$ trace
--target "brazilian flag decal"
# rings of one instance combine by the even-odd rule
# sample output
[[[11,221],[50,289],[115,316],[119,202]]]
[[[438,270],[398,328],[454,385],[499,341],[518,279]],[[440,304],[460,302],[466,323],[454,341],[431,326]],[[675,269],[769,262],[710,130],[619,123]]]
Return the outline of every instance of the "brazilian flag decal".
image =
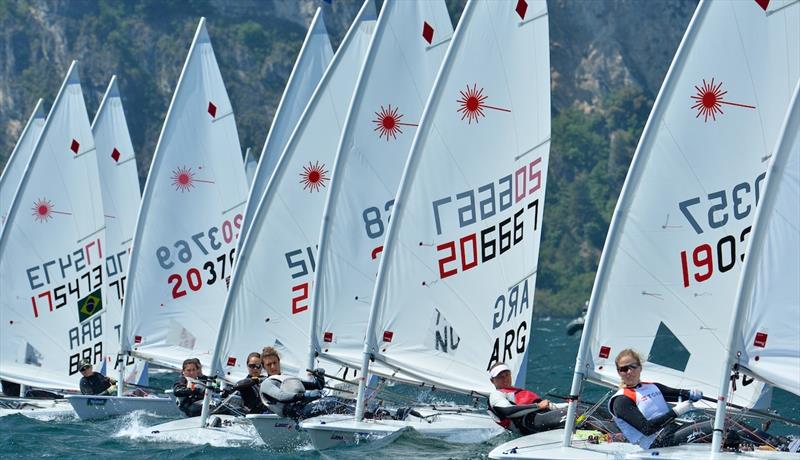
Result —
[[[91,293],[84,298],[78,301],[78,305],[79,321],[82,322],[91,317],[102,310],[102,303],[101,290],[99,289]]]

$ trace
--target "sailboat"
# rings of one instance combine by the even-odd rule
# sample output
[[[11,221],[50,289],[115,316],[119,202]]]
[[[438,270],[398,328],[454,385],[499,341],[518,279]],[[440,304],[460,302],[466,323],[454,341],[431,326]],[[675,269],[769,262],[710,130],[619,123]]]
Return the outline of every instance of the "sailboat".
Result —
[[[21,177],[5,224],[0,231],[0,334],[0,379],[28,386],[77,392],[81,376],[77,369],[82,359],[89,359],[99,367],[107,356],[108,338],[113,332],[107,319],[102,295],[105,230],[101,192],[93,138],[85,106],[76,63],[73,60]],[[56,404],[47,409],[57,414],[72,413],[71,407]]]
[[[576,400],[585,379],[615,389],[619,383],[613,360],[619,351],[630,347],[650,356],[642,371],[642,380],[659,382],[675,388],[699,388],[707,395],[717,394],[719,377],[724,374],[729,379],[727,340],[740,271],[752,233],[753,216],[762,193],[767,166],[800,71],[800,2],[773,0],[769,2],[701,1],[674,58],[646,125],[614,214],[591,298],[570,392]],[[574,425],[573,402],[566,429],[527,436],[496,447],[489,455],[493,458],[612,458],[616,455],[652,455],[635,445],[624,443],[591,444],[571,438]],[[745,407],[759,406],[763,384],[756,382],[747,385],[740,377],[728,402]]]
[[[251,183],[251,188],[244,216],[243,227],[239,242],[240,248],[251,225],[255,212],[275,168],[299,120],[333,57],[333,53],[322,10],[318,8],[310,24],[309,29],[288,80],[274,117],[261,153],[254,178]]]
[[[532,309],[550,141],[550,105],[548,19],[546,1],[506,2],[467,2],[418,126],[394,202],[373,294],[361,361],[361,375],[355,416],[333,415],[313,418],[300,423],[308,431],[317,450],[379,438],[385,443],[407,429],[456,442],[482,442],[505,431],[485,412],[422,408],[406,418],[364,418],[367,370],[381,374],[386,367],[401,378],[408,376],[439,389],[447,389],[477,397],[492,391],[487,370],[496,362],[504,361],[521,382],[531,336]],[[451,336],[446,345],[441,342],[443,323]],[[420,33],[426,36],[424,24],[416,24]]]
[[[126,414],[136,410],[145,410],[150,413],[165,416],[176,416],[181,415],[170,397],[145,397],[123,396],[126,382],[138,387],[148,384],[148,366],[146,362],[134,360],[119,353],[122,308],[130,249],[140,198],[137,166],[116,79],[113,75],[91,125],[96,146],[106,225],[106,232],[104,274],[106,318],[111,334],[107,341],[109,351],[99,371],[105,375],[109,375],[116,370],[118,392],[116,396],[78,395],[68,395],[66,398],[81,419],[92,419]]]
[[[162,128],[145,186],[134,235],[124,302],[121,340],[123,351],[134,357],[174,369],[181,369],[183,360],[198,357],[207,369],[210,364],[216,330],[220,320],[234,261],[247,193],[247,184],[233,110],[225,88],[206,27],[205,18],[201,18]],[[150,435],[164,437],[178,434],[169,427],[159,426],[150,430]],[[241,441],[250,442],[253,438],[247,433],[239,437]],[[173,421],[191,424],[194,420]]]
[[[246,375],[246,356],[253,351],[259,351],[265,346],[274,346],[280,354],[282,374],[305,374],[308,345],[310,285],[314,271],[316,252],[313,248],[319,237],[319,227],[337,145],[355,86],[375,27],[375,6],[372,0],[364,3],[315,91],[288,142],[254,214],[250,232],[245,237],[220,327],[212,367],[212,375],[234,382]],[[297,424],[294,420],[279,418],[273,414],[255,415],[246,416],[270,446],[277,447],[298,441]],[[326,363],[328,371],[335,375],[339,372]]]

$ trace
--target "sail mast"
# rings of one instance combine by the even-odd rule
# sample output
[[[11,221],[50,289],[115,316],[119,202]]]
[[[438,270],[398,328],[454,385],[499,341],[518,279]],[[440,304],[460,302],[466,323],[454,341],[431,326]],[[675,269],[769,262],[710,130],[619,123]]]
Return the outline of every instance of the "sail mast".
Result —
[[[666,74],[662,88],[655,100],[651,114],[646,123],[641,136],[641,140],[633,157],[628,175],[624,183],[610,224],[607,239],[599,263],[598,269],[585,320],[573,375],[563,441],[563,447],[569,447],[575,423],[577,404],[588,364],[587,357],[594,330],[599,303],[607,286],[607,279],[620,238],[621,221],[625,219],[624,213],[640,183],[642,171],[648,155],[651,151],[649,147],[652,140],[651,131],[654,131],[661,122],[663,107],[674,91],[673,76],[678,74],[684,66],[686,56],[697,35],[700,24],[708,9],[709,2],[701,0],[682,40],[676,52],[675,57]]]

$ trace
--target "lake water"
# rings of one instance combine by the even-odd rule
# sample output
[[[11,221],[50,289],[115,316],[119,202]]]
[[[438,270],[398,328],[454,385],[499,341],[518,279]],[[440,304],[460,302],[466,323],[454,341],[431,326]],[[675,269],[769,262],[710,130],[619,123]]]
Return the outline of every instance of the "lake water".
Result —
[[[76,419],[43,421],[18,416],[0,417],[0,458],[65,458],[86,459],[93,458],[155,459],[236,458],[317,459],[423,458],[427,460],[473,458],[487,458],[488,452],[495,446],[512,438],[507,435],[484,444],[462,445],[427,439],[413,434],[402,435],[396,442],[380,449],[345,449],[329,451],[323,454],[313,451],[310,445],[300,450],[287,453],[272,452],[263,447],[216,447],[198,444],[156,443],[136,438],[150,426],[166,420],[135,413],[120,418],[86,423]],[[567,337],[565,331],[566,320],[549,321],[536,320],[534,329],[533,344],[528,364],[527,387],[541,393],[568,394],[579,336]],[[780,408],[781,415],[800,420],[800,398],[777,391],[773,399],[773,407]],[[774,424],[770,432],[784,434],[800,434],[800,428]],[[151,382],[165,387],[171,385],[173,375],[160,375],[153,378]],[[588,399],[600,398],[607,390],[595,387],[587,390],[583,395]]]

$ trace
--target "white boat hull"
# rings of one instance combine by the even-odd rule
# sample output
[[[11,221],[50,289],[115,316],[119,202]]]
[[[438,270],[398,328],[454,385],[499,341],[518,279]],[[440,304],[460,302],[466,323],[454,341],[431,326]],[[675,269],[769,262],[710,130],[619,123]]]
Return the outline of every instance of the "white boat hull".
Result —
[[[673,447],[653,449],[643,449],[637,445],[621,442],[591,444],[584,440],[573,440],[570,447],[562,447],[564,429],[559,429],[526,436],[507,442],[493,449],[489,454],[489,458],[507,460],[561,460],[572,459],[576,460],[593,459],[640,459],[701,460],[711,459],[710,444],[691,444]],[[717,458],[725,460],[758,458],[765,459],[798,459],[797,453],[767,451],[754,451],[737,453],[729,452],[719,453]]]
[[[166,417],[179,417],[183,415],[172,398],[166,397],[105,396],[89,395],[67,395],[66,399],[77,414],[83,420],[96,419],[124,415],[134,411],[145,411],[154,415]]]
[[[337,447],[352,446],[366,443],[384,445],[393,441],[407,430],[414,430],[424,436],[436,438],[455,443],[479,443],[484,442],[505,432],[488,414],[452,412],[441,412],[433,410],[416,409],[425,419],[409,415],[405,420],[381,419],[377,420],[371,419],[356,421],[352,415],[329,415],[311,418],[301,422],[301,427],[307,431],[315,448],[319,451]]]
[[[298,422],[290,418],[281,417],[275,414],[254,414],[246,416],[246,420],[249,421],[258,433],[265,445],[272,450],[292,450],[309,442],[309,436],[300,426]]]
[[[184,418],[145,428],[134,433],[129,433],[128,437],[156,442],[181,443],[200,445],[206,444],[219,447],[260,445],[261,443],[257,433],[250,424],[242,417],[237,417],[226,415],[216,415],[209,417],[217,417],[221,419],[222,425],[218,427],[200,427],[200,417]]]
[[[5,416],[18,414],[33,418],[47,420],[75,417],[76,414],[72,407],[67,401],[62,399],[50,400],[23,398],[8,398],[4,397],[0,399],[0,417]]]

